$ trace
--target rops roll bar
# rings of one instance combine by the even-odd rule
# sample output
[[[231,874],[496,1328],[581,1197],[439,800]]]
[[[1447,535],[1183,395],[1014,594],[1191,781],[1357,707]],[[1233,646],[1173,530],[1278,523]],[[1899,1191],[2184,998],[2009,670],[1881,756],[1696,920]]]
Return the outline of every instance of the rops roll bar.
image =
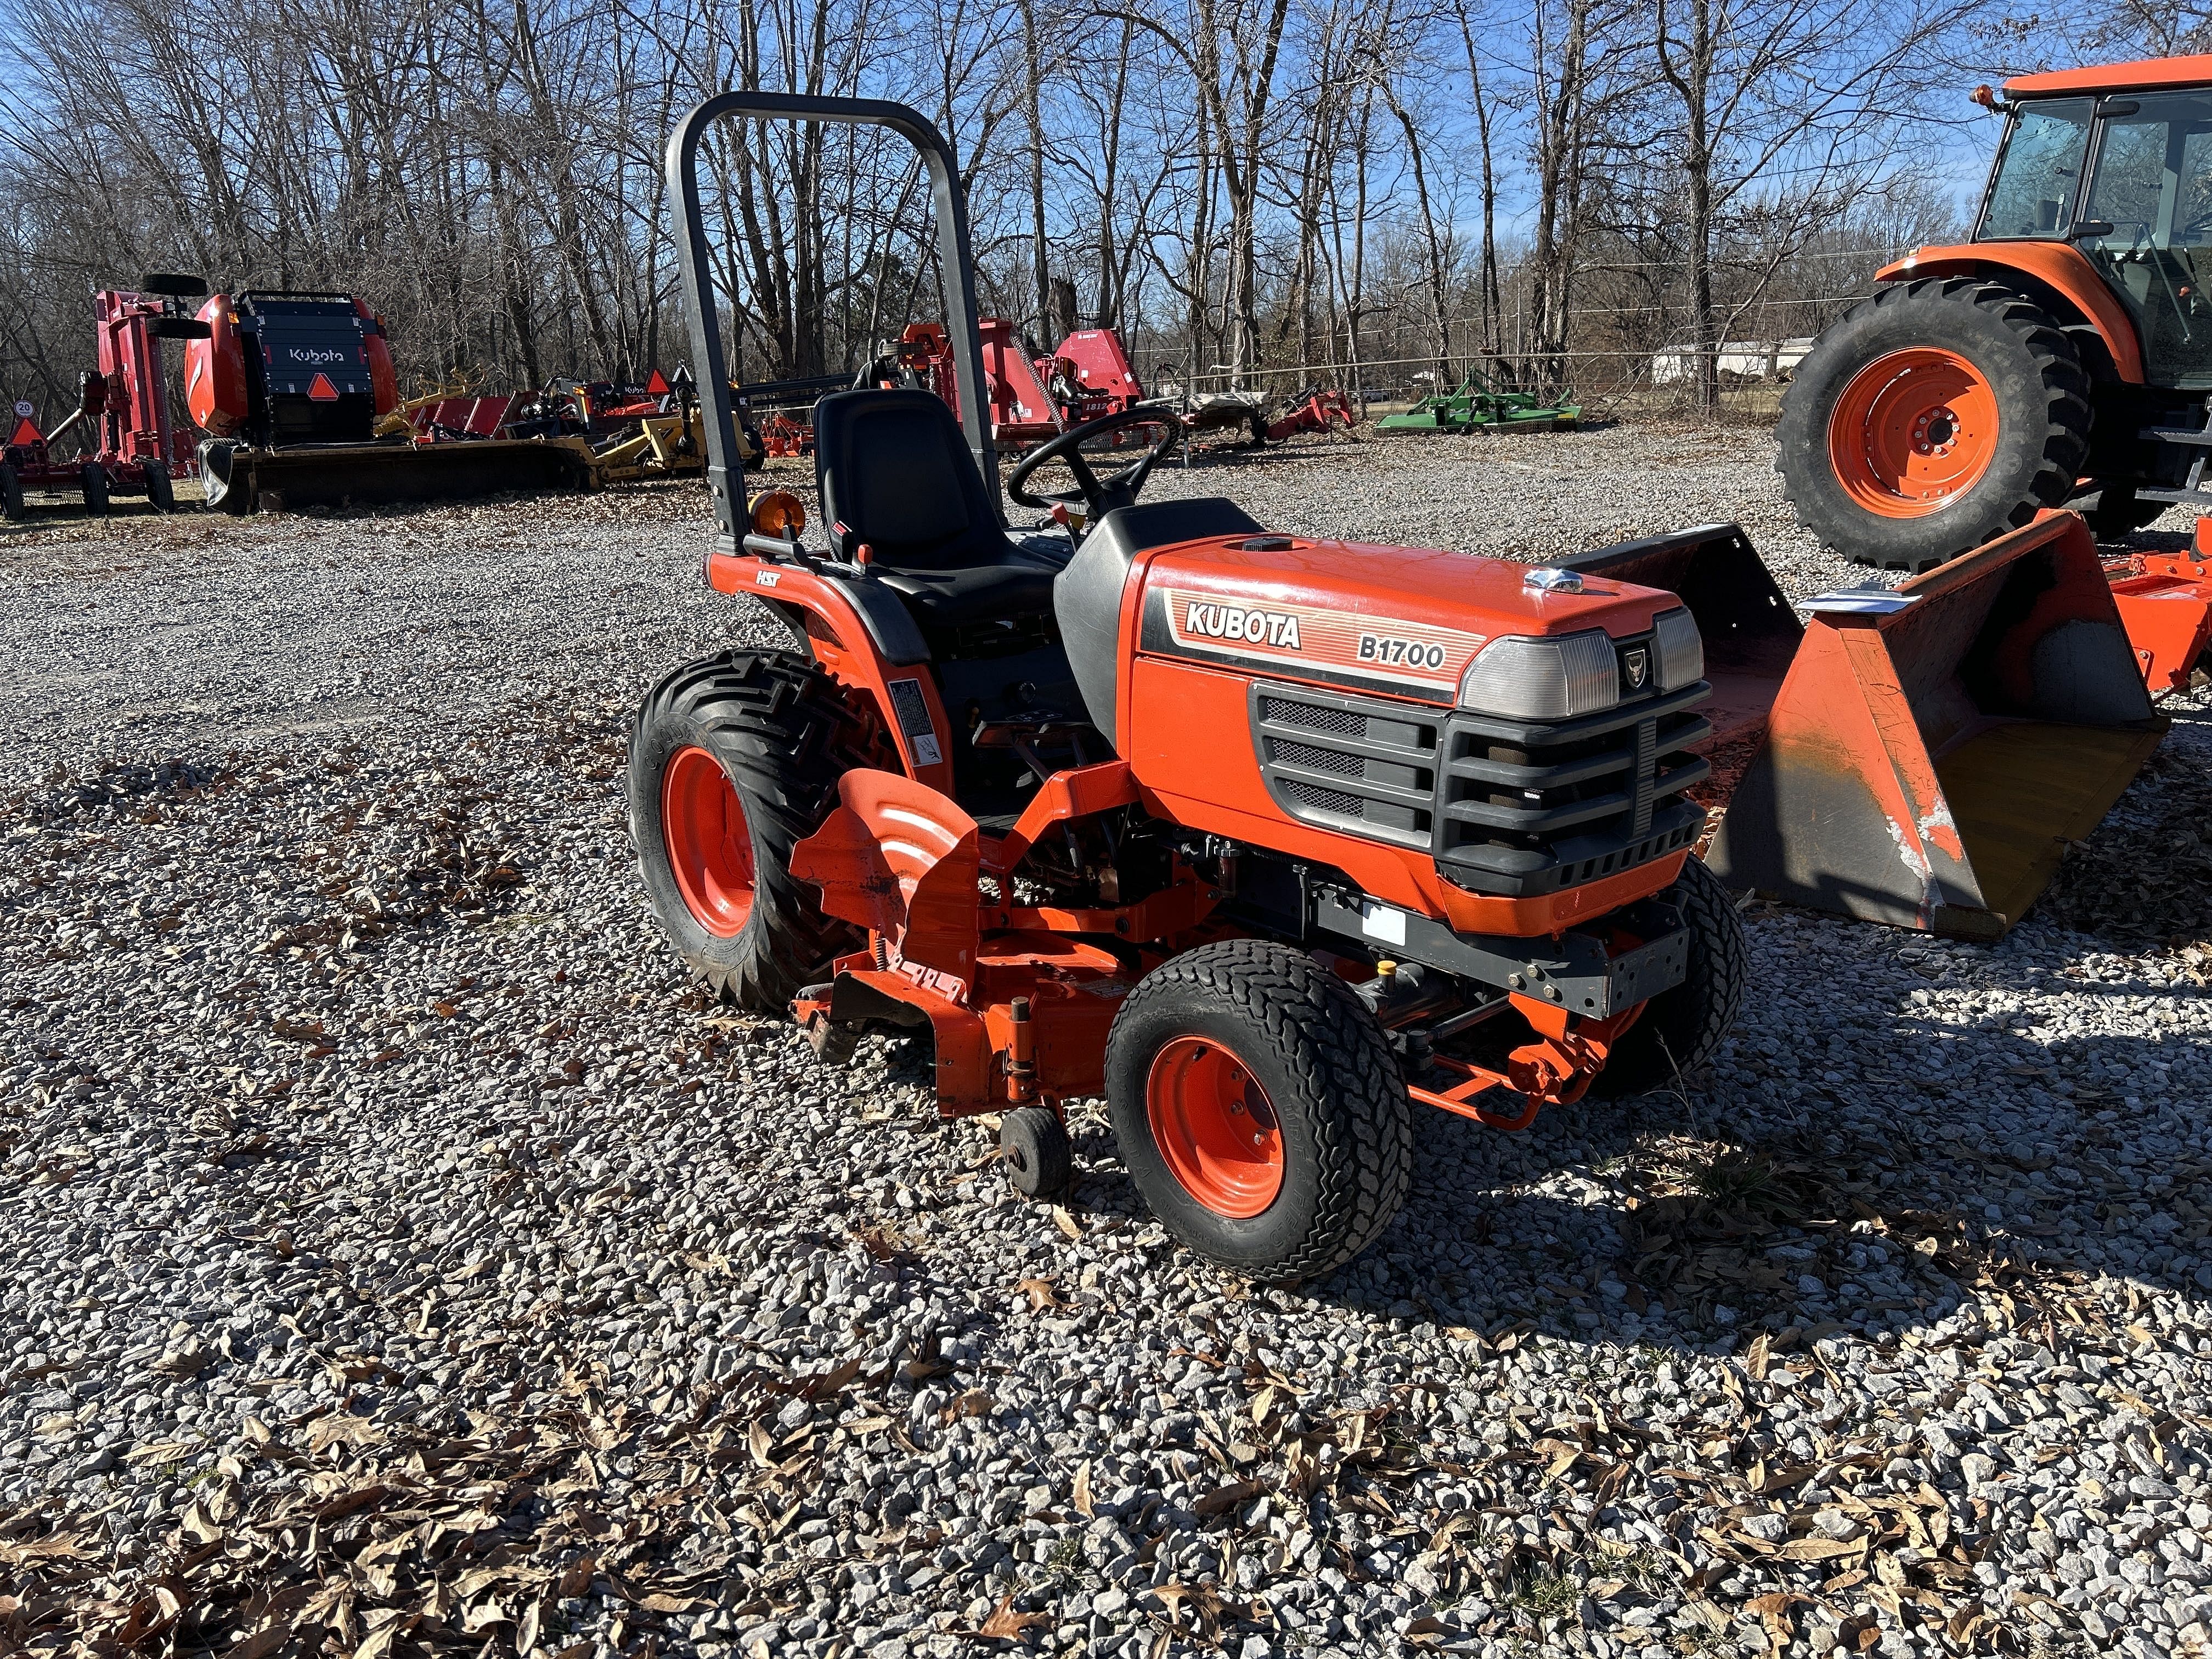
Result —
[[[920,152],[930,172],[944,284],[951,314],[946,318],[965,435],[993,499],[998,495],[996,458],[988,426],[966,208],[954,153],[943,135],[918,111],[894,101],[736,90],[716,95],[691,108],[670,136],[665,162],[672,200],[679,214],[678,254],[700,391],[713,416],[705,422],[708,477],[719,528],[718,544],[735,552],[747,527],[741,487],[734,489],[734,410],[714,301],[711,262],[697,170],[698,150],[708,127],[723,118],[884,126],[901,134]]]

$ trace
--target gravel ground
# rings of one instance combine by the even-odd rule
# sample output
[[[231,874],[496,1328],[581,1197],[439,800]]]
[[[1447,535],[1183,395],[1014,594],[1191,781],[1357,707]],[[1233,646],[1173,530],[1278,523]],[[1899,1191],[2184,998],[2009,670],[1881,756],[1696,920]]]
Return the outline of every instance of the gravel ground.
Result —
[[[915,1047],[869,1044],[852,1072],[822,1071],[788,1027],[729,1015],[689,990],[640,905],[619,808],[626,711],[661,668],[762,628],[700,585],[698,495],[673,489],[364,518],[53,521],[0,536],[0,1651],[560,1655],[1128,1654],[2127,1652],[2202,1650],[2212,1605],[2207,967],[2212,750],[2203,697],[2182,704],[2164,753],[2023,927],[1990,950],[1754,906],[1754,988],[1736,1036],[1687,1094],[1553,1111],[1521,1136],[1430,1115],[1412,1202],[1366,1257],[1296,1291],[1243,1284],[1186,1259],[1138,1209],[1096,1108],[1073,1112],[1080,1176],[1064,1209],[1018,1202],[992,1166],[988,1127],[933,1121]],[[1280,528],[1550,554],[1690,521],[1741,518],[1795,592],[1858,579],[1788,529],[1760,434],[1619,430],[1509,440],[1328,442],[1164,477],[1156,492],[1223,490]]]

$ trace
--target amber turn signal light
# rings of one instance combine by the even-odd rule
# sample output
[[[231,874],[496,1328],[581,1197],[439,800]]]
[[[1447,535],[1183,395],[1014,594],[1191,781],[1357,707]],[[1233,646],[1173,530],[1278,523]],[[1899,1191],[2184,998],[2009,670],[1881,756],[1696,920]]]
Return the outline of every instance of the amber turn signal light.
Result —
[[[749,516],[753,532],[764,536],[795,541],[806,525],[805,505],[797,495],[787,490],[770,490],[757,496],[750,503]]]

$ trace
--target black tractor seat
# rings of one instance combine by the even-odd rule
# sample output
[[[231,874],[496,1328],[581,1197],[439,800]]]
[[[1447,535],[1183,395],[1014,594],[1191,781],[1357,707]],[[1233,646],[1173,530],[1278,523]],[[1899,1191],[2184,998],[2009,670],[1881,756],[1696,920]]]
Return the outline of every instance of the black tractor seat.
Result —
[[[904,599],[926,634],[1041,614],[1051,609],[1054,580],[1064,567],[1067,553],[1066,541],[1059,539],[1056,556],[1011,543],[1005,563],[947,569],[888,568],[877,556],[878,579]]]
[[[868,388],[832,394],[821,398],[814,412],[817,481],[833,554],[848,561],[864,543],[878,580],[901,596],[934,652],[954,648],[975,629],[1042,618],[1052,611],[1053,580],[1067,561],[1067,543],[1057,536],[1011,537],[1005,531],[952,412],[938,396],[923,390]]]

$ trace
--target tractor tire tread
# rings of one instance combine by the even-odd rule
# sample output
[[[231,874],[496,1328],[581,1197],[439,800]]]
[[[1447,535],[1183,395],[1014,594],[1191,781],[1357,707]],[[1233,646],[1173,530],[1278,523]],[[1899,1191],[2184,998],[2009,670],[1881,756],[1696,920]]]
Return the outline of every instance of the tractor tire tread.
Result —
[[[1991,503],[1948,541],[1959,543],[1948,552],[1843,546],[1810,498],[1806,481],[1792,475],[1793,428],[1820,427],[1820,442],[1810,447],[1810,466],[1826,470],[1826,411],[1812,405],[1831,382],[1800,369],[1783,394],[1777,467],[1798,525],[1818,538],[1824,550],[1870,568],[1914,572],[1931,568],[2001,533],[2027,525],[2044,508],[2062,507],[2075,492],[2092,425],[2091,381],[2074,342],[2041,306],[2014,289],[1979,277],[1929,277],[1890,284],[1852,307],[1829,331],[1836,334],[1905,310],[1936,304],[1964,304],[2011,334],[2042,385],[2045,422],[2036,467],[2009,503]],[[1924,517],[1891,521],[1907,526],[1926,524]],[[1930,345],[1948,343],[1931,335]]]
[[[663,915],[686,964],[721,1000],[760,1013],[783,1012],[800,989],[825,977],[833,958],[859,947],[860,934],[852,925],[822,913],[817,892],[775,859],[757,856],[763,841],[784,852],[814,832],[836,803],[838,781],[848,770],[895,764],[873,724],[858,716],[826,672],[793,653],[733,647],[670,672],[647,693],[633,723],[630,752],[635,760],[647,727],[669,718],[689,719],[710,751],[739,778],[740,795],[755,841],[755,919],[738,938],[744,948],[724,953],[687,949],[680,919]],[[635,776],[632,776],[629,823],[640,860],[650,856]]]
[[[1413,1137],[1409,1098],[1395,1056],[1368,1011],[1341,980],[1304,953],[1273,941],[1247,938],[1217,941],[1183,953],[1146,975],[1126,1000],[1109,1040],[1109,1073],[1114,1070],[1111,1051],[1131,1017],[1152,1003],[1197,993],[1224,998],[1263,1032],[1304,1095],[1319,1152],[1319,1193],[1315,1218],[1302,1248],[1269,1267],[1268,1277],[1291,1282],[1317,1276],[1350,1260],[1368,1246],[1402,1207],[1412,1181]],[[1204,1240],[1184,1240],[1202,1251]]]
[[[1734,898],[1723,883],[1694,855],[1665,896],[1682,911],[1692,940],[1690,969],[1682,984],[1653,999],[1637,1024],[1626,1031],[1597,1082],[1596,1093],[1613,1097],[1675,1084],[1709,1061],[1732,1028],[1741,1009],[1749,979],[1748,946]]]

